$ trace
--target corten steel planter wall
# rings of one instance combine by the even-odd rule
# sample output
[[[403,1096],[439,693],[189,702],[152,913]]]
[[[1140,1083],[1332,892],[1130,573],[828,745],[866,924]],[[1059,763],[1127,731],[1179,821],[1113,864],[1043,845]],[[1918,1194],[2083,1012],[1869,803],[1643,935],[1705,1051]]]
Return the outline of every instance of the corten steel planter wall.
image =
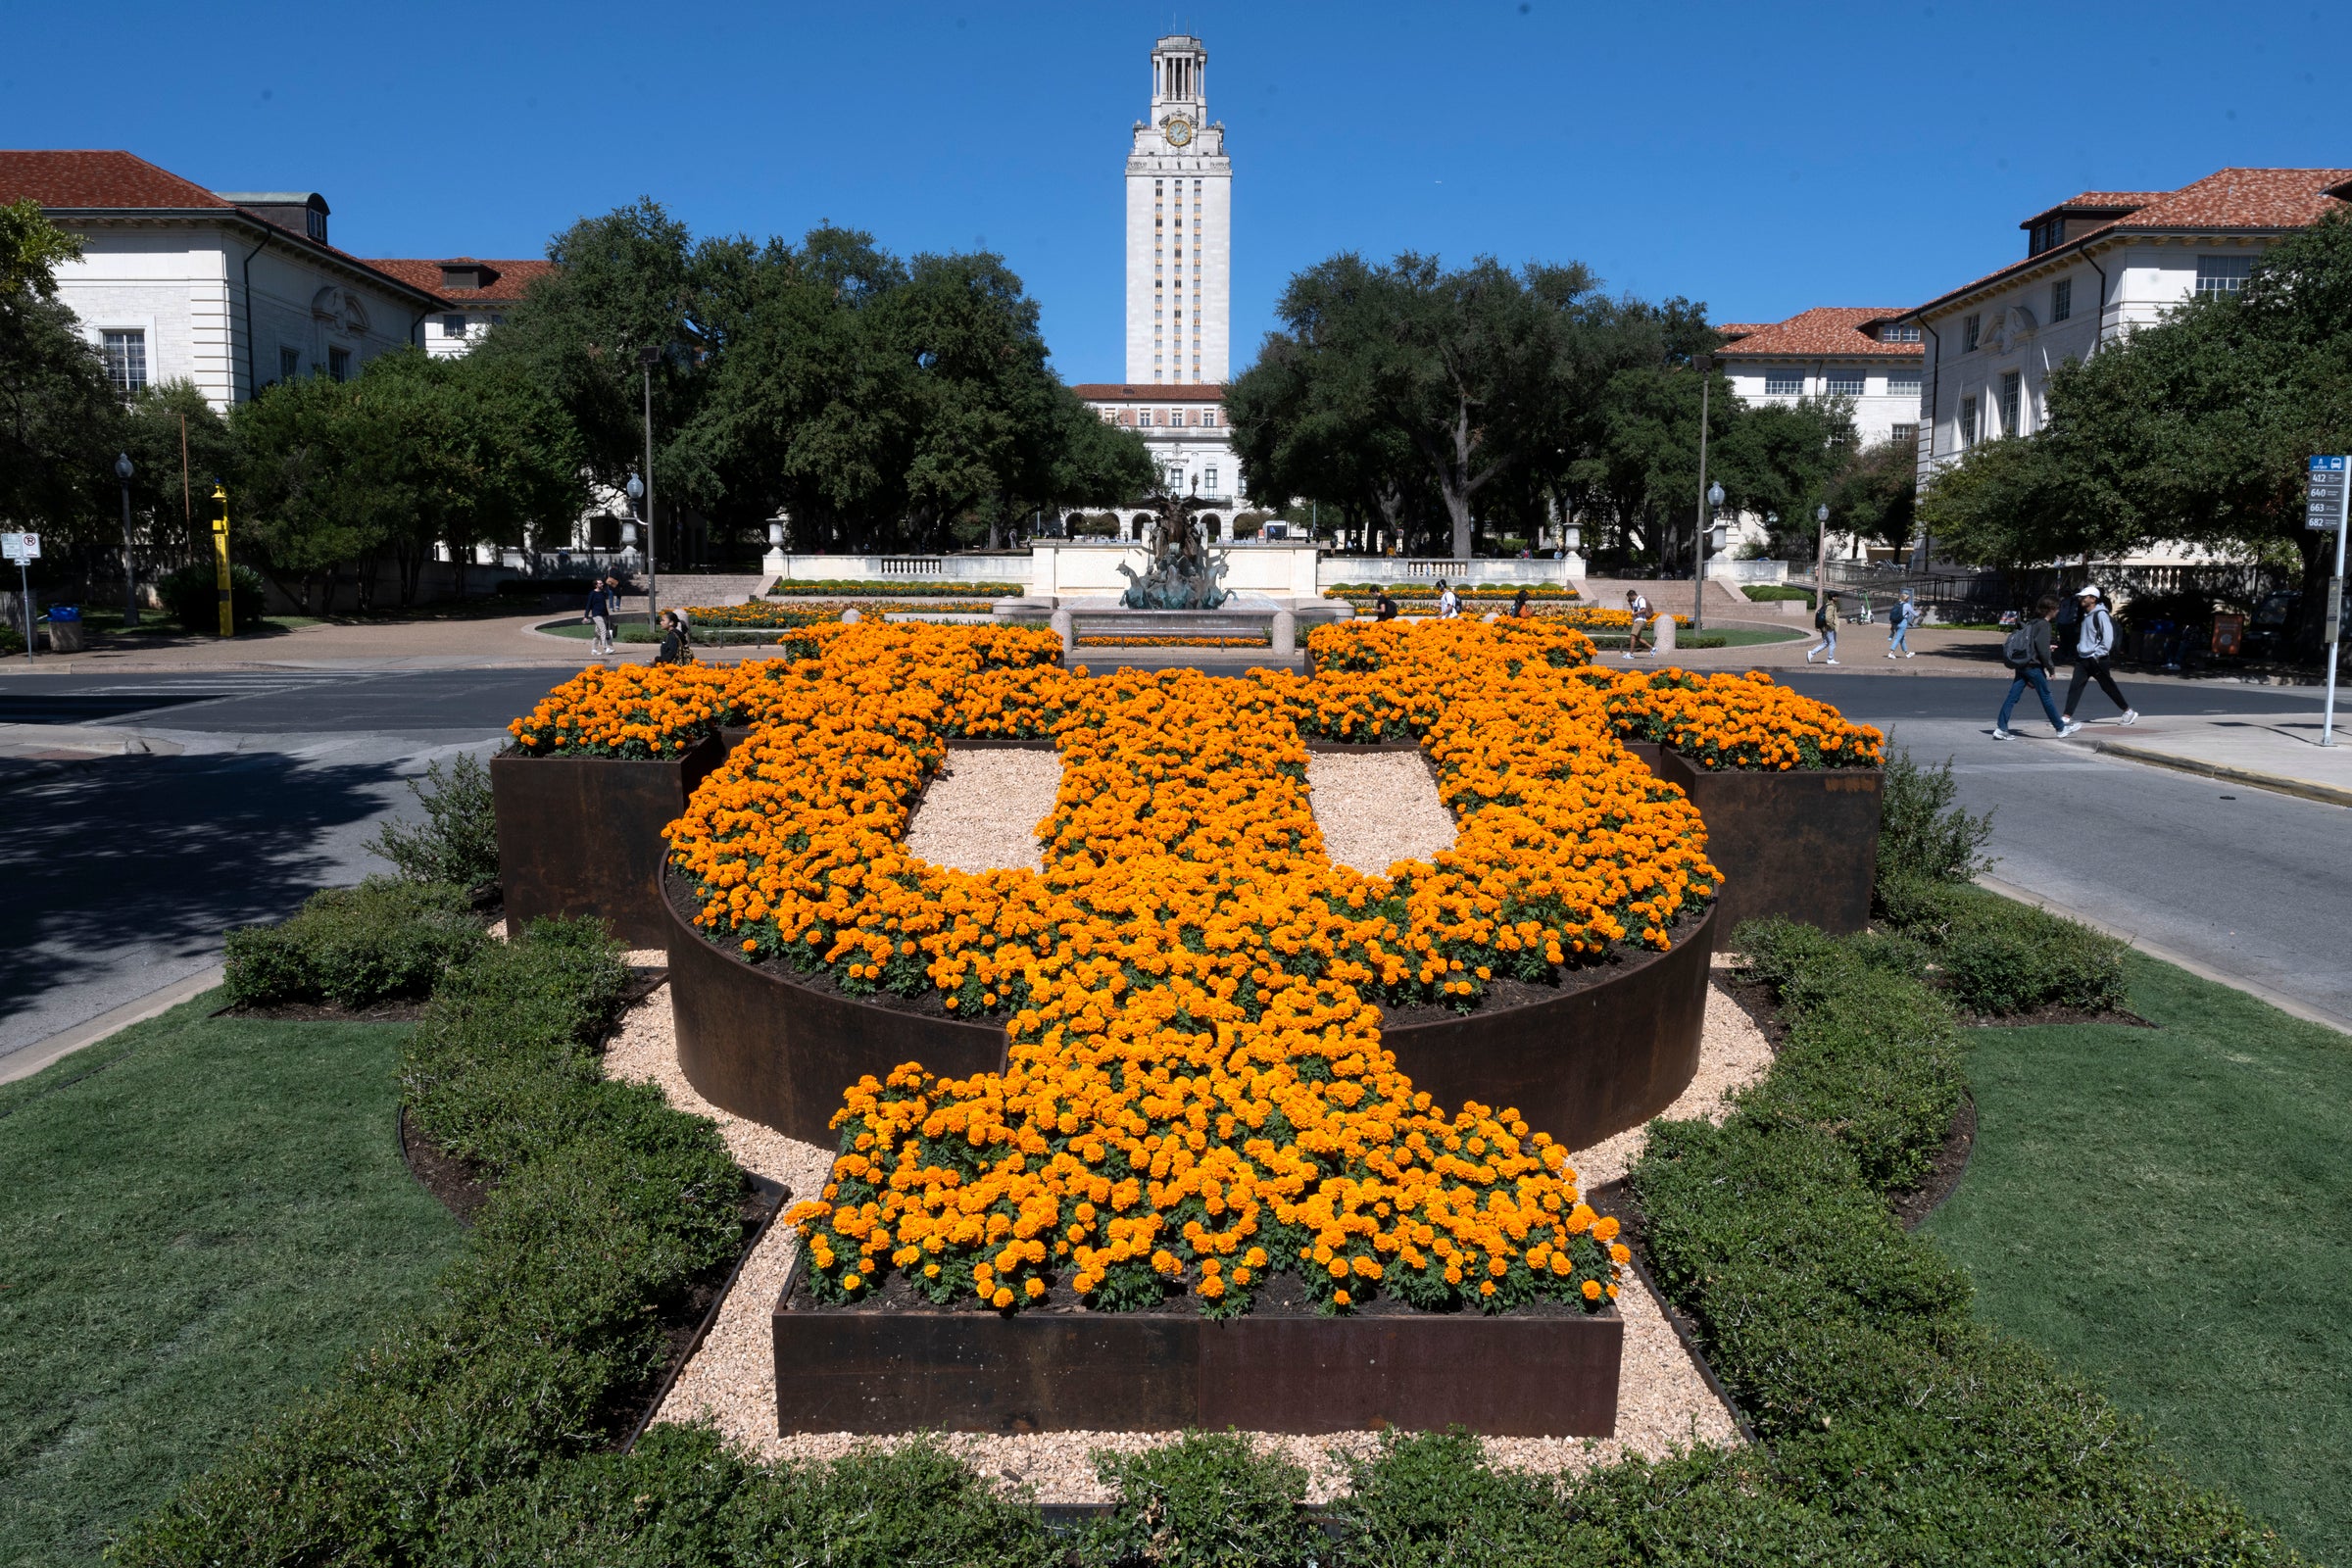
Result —
[[[633,948],[660,948],[669,941],[670,922],[660,888],[667,852],[661,830],[682,813],[691,792],[724,756],[719,738],[708,735],[673,761],[501,755],[491,761],[502,887],[510,929],[518,930],[536,916],[600,916],[619,940]]]
[[[829,1148],[838,1141],[829,1124],[848,1087],[868,1073],[881,1079],[902,1062],[916,1061],[935,1073],[959,1078],[1002,1069],[1007,1045],[1003,1027],[881,1006],[796,979],[777,966],[748,964],[711,944],[678,912],[674,900],[689,890],[673,879],[670,898],[662,900],[678,1061],[689,1082],[713,1104],[801,1140]]]
[[[1883,798],[1884,772],[1877,768],[1760,770],[1707,770],[1657,745],[1627,745],[1660,777],[1685,787],[1707,826],[1707,857],[1724,873],[1725,884],[1715,908],[1723,942],[1746,919],[1779,916],[1810,923],[1832,933],[1861,931],[1869,920]]]
[[[1134,1313],[843,1310],[820,1307],[799,1290],[798,1260],[772,1316],[779,1432],[889,1433],[924,1429],[974,1432],[1239,1430],[1314,1434],[1392,1427],[1440,1431],[1452,1423],[1491,1436],[1610,1436],[1617,1409],[1624,1322],[1617,1315],[1492,1318],[1471,1314],[1402,1314],[1334,1318],[1249,1316],[1213,1323],[1188,1311]]]
[[[1676,928],[1671,950],[1617,965],[1580,988],[1542,1001],[1433,1019],[1383,1024],[1382,1042],[1416,1088],[1449,1110],[1474,1100],[1492,1108],[1515,1107],[1531,1126],[1575,1151],[1648,1120],[1668,1107],[1693,1078],[1699,1060],[1709,962],[1721,916],[1712,908],[1694,924]]]

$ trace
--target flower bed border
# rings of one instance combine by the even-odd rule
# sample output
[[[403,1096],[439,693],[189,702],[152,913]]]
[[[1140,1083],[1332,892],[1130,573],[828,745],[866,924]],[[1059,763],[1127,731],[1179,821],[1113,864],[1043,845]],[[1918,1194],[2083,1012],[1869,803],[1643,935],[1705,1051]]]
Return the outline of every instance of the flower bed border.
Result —
[[[1870,917],[1884,788],[1882,768],[1706,769],[1653,742],[1621,742],[1659,777],[1683,787],[1699,811],[1707,833],[1707,856],[1725,877],[1713,912],[1719,930],[1728,932],[1748,919],[1780,917],[1803,921],[1838,935],[1861,931]]]
[[[849,1433],[1240,1430],[1312,1435],[1372,1429],[1441,1430],[1454,1424],[1494,1437],[1607,1437],[1615,1432],[1624,1325],[1617,1313],[1536,1316],[1400,1313],[1331,1318],[1250,1316],[1214,1322],[1186,1307],[1134,1313],[911,1311],[821,1307],[801,1290],[802,1262],[797,1258],[772,1314],[779,1433]]]
[[[510,930],[522,930],[535,916],[599,917],[617,939],[634,949],[663,947],[671,940],[661,886],[669,852],[661,830],[682,813],[693,791],[723,760],[727,749],[717,735],[708,735],[671,760],[628,760],[593,757],[533,757],[506,751],[490,760],[504,900]]]

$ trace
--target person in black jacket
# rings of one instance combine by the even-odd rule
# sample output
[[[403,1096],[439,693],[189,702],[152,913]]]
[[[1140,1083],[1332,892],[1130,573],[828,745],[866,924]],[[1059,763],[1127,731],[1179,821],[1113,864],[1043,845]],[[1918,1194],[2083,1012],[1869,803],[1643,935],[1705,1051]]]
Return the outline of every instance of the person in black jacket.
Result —
[[[672,611],[662,614],[663,634],[655,663],[691,663],[696,662],[686,621],[679,612]]]
[[[2049,675],[2054,672],[2054,635],[2052,623],[2061,606],[2057,597],[2045,595],[2038,602],[2034,614],[2023,622],[2004,642],[2003,656],[2013,677],[1992,732],[1994,740],[2012,739],[2008,724],[2014,710],[2029,683],[2034,688],[2054,731],[2062,737],[2080,728],[2063,718],[2050,691]]]
[[[592,654],[609,657],[612,652],[612,625],[615,613],[614,599],[601,580],[593,583],[585,604],[585,615],[592,628]]]
[[[1386,586],[1382,586],[1377,593],[1375,599],[1376,619],[1380,621],[1388,621],[1396,619],[1398,612],[1396,603]]]

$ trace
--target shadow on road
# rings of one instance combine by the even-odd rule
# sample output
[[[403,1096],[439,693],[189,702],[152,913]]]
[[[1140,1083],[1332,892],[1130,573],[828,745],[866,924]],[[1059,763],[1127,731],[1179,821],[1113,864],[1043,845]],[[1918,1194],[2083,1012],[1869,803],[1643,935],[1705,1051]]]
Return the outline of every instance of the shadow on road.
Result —
[[[227,927],[289,914],[316,888],[351,877],[328,848],[327,834],[381,812],[398,772],[395,763],[320,764],[283,754],[253,753],[230,756],[128,757],[70,769],[62,776],[9,791],[0,856],[0,1001],[17,1013],[51,993],[122,967],[126,950],[141,949],[158,958],[214,953]]]

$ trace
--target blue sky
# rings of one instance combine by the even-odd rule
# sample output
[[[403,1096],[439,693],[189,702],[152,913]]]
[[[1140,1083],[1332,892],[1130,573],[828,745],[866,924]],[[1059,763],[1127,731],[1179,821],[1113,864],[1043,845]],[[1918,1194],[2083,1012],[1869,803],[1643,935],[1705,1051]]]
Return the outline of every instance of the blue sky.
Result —
[[[821,218],[865,228],[899,253],[987,246],[1004,254],[1039,300],[1057,368],[1074,381],[1121,374],[1120,172],[1131,124],[1145,110],[1150,41],[1178,22],[1207,40],[1209,105],[1235,161],[1235,368],[1249,362],[1290,273],[1340,249],[1587,262],[1614,288],[1706,300],[1716,319],[1774,319],[1814,305],[1910,305],[2023,253],[2022,218],[2078,190],[2175,187],[2224,166],[2352,166],[2352,7],[1960,3],[1793,6],[1481,0],[1473,4],[926,4],[676,6],[584,3],[399,9],[118,1],[13,8],[0,72],[0,146],[126,148],[212,188],[315,188],[328,195],[337,244],[366,256],[534,256],[572,218],[650,193],[699,231],[798,234]]]

